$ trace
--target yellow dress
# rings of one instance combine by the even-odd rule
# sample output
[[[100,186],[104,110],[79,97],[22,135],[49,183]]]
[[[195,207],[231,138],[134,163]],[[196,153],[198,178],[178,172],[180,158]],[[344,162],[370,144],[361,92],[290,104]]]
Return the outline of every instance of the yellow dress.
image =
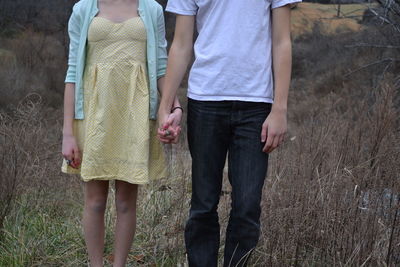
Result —
[[[149,90],[146,63],[146,29],[140,17],[134,17],[122,23],[115,23],[105,18],[95,17],[90,25],[88,34],[87,55],[83,79],[84,97],[84,110],[85,118],[81,120],[74,120],[74,134],[77,140],[79,148],[82,154],[82,162],[79,169],[75,169],[67,165],[64,159],[61,168],[64,173],[80,174],[84,181],[95,180],[120,180],[135,184],[146,184],[151,179],[166,177],[166,167],[163,148],[160,142],[156,138],[156,122],[149,119]]]

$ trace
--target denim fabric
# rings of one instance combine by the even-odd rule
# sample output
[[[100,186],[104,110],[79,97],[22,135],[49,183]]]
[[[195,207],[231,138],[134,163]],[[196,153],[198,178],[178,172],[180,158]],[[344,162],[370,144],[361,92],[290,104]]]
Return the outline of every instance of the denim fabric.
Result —
[[[224,257],[224,266],[245,266],[249,255],[258,242],[260,230],[261,197],[268,164],[268,154],[262,152],[261,132],[262,126],[271,109],[271,104],[258,102],[230,101],[200,101],[188,99],[188,135],[189,147],[192,158],[192,196],[190,214],[185,230],[185,239],[190,267],[210,267],[217,266],[218,253],[220,238],[220,230],[217,211],[222,185],[223,169],[228,152],[228,174],[232,189],[231,197],[232,201],[230,217],[227,229]]]

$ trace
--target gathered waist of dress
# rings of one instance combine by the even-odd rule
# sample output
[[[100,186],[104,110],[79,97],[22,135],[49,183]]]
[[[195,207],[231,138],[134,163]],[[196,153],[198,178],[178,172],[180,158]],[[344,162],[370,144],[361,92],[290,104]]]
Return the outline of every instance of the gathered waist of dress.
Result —
[[[144,68],[147,69],[147,66],[145,61],[139,61],[135,59],[131,59],[115,60],[95,60],[91,59],[93,60],[87,60],[86,62],[86,66],[103,66],[118,67],[122,67],[139,66]]]

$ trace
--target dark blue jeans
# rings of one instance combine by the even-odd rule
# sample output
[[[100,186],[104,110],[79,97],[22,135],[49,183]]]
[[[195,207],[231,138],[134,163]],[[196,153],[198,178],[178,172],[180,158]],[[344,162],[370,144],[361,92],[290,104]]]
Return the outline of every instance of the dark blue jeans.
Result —
[[[262,152],[261,131],[262,125],[271,109],[271,104],[265,103],[234,101],[199,101],[188,99],[188,135],[189,147],[192,158],[192,194],[190,214],[185,231],[185,240],[189,263],[190,267],[212,267],[217,266],[218,253],[220,238],[220,230],[217,211],[222,185],[223,169],[228,152],[228,175],[232,190],[231,197],[232,201],[229,222],[227,228],[224,257],[224,266],[245,266],[252,251],[258,242],[260,230],[261,197],[268,164],[268,154]]]

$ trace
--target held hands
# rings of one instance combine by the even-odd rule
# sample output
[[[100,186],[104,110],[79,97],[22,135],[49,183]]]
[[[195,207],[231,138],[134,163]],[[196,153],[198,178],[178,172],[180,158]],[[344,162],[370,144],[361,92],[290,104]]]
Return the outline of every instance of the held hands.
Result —
[[[265,143],[263,148],[263,152],[270,153],[276,148],[283,143],[285,135],[287,131],[287,114],[286,110],[275,110],[273,108],[271,112],[263,124],[261,134],[261,142]]]
[[[159,111],[159,115],[158,116],[159,120],[158,137],[160,141],[166,144],[171,144],[171,143],[175,144],[178,142],[181,129],[180,124],[182,116],[182,109],[180,108],[175,108],[170,114]]]
[[[70,167],[77,169],[81,163],[81,154],[78,147],[75,137],[72,135],[65,135],[63,136],[62,149],[62,154]]]

